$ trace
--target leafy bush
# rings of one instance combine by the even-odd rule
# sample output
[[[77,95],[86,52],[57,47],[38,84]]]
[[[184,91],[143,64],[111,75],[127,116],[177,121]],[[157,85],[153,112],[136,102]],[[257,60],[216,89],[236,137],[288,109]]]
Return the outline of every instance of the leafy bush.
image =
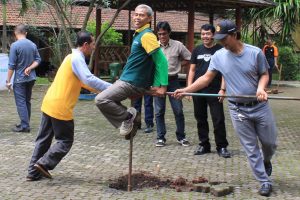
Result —
[[[110,27],[106,33],[105,33],[101,39],[101,44],[104,45],[123,45],[122,38],[122,33],[117,32],[114,28]],[[87,31],[91,32],[94,35],[96,35],[96,21],[94,20],[90,21],[89,21],[87,25]],[[101,26],[101,30],[103,30],[107,28],[109,24],[108,22],[104,22]]]
[[[299,59],[298,55],[294,52],[292,48],[288,46],[281,46],[283,47],[279,47],[279,63],[282,64],[282,79],[285,80],[297,80],[297,75],[299,72]]]

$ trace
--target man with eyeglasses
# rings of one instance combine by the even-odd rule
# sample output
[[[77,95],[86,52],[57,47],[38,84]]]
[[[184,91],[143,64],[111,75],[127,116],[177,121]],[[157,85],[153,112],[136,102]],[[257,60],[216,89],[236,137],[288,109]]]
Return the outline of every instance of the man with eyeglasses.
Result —
[[[162,21],[157,24],[157,33],[159,40],[160,45],[163,51],[167,58],[168,62],[168,76],[169,84],[167,87],[167,92],[172,92],[181,87],[180,86],[178,78],[178,74],[181,70],[181,64],[187,64],[191,57],[191,54],[187,48],[180,42],[175,40],[170,39],[171,27],[167,21]],[[156,147],[161,147],[165,146],[166,140],[165,136],[167,131],[166,130],[165,119],[166,101],[166,97],[154,97],[154,107],[156,120],[157,132],[157,138]],[[190,144],[186,138],[185,131],[185,121],[183,111],[183,106],[182,101],[169,96],[169,100],[175,117],[176,125],[176,135],[178,143],[184,146],[189,146]]]

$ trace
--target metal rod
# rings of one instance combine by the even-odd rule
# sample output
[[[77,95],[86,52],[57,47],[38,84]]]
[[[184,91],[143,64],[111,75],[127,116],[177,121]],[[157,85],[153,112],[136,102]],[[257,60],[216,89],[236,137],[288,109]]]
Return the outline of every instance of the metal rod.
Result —
[[[216,94],[198,93],[182,93],[183,96],[192,96],[209,97],[217,97],[234,98],[252,98],[256,99],[258,98],[254,95],[224,95]],[[300,100],[300,98],[294,97],[275,96],[274,96],[268,96],[268,99],[283,100]],[[173,92],[166,92],[167,95],[172,95],[175,93]]]
[[[133,143],[133,138],[132,133],[130,137],[130,141],[129,156],[129,165],[128,180],[128,187],[127,191],[132,191],[132,179],[131,181],[132,173],[132,159]]]

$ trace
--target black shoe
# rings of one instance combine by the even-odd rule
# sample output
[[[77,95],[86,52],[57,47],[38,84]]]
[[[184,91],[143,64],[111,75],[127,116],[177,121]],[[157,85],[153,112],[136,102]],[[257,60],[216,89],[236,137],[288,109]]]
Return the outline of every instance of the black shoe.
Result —
[[[264,165],[266,173],[268,176],[271,176],[272,172],[272,165],[270,161],[266,162],[268,161],[264,162]]]
[[[47,178],[52,179],[52,176],[45,167],[41,165],[36,163],[37,164],[34,164],[35,169],[40,172],[43,176]]]
[[[17,127],[12,128],[12,131],[15,132],[24,132],[29,133],[30,131],[30,129],[29,128],[25,128],[19,127],[15,126]]]
[[[145,129],[144,130],[145,133],[149,133],[153,132],[153,125],[147,125]]]
[[[270,196],[270,195],[272,191],[272,185],[268,183],[264,183],[263,185],[262,183],[261,189],[260,187],[259,194],[262,196],[266,196],[266,197]]]
[[[222,148],[217,151],[219,156],[220,156],[224,158],[230,158],[231,156],[231,155],[226,148]]]
[[[202,155],[208,153],[212,152],[211,151],[210,148],[202,146],[203,145],[199,145],[195,151],[194,150],[194,155]]]
[[[158,139],[156,143],[156,147],[161,147],[165,146],[165,141],[161,139]]]
[[[27,181],[29,182],[38,181],[42,179],[42,176],[36,177],[28,175],[26,178],[26,182]]]

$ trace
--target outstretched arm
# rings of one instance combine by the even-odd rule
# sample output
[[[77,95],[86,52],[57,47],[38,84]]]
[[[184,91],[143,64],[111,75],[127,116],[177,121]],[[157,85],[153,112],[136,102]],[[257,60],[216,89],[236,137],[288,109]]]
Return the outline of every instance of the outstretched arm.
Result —
[[[183,93],[188,93],[195,92],[203,88],[208,86],[211,81],[213,80],[217,73],[216,71],[212,71],[208,70],[204,75],[200,77],[192,84],[187,87],[182,89],[178,89],[175,91],[173,96],[176,98],[180,98],[179,99],[183,97]]]

